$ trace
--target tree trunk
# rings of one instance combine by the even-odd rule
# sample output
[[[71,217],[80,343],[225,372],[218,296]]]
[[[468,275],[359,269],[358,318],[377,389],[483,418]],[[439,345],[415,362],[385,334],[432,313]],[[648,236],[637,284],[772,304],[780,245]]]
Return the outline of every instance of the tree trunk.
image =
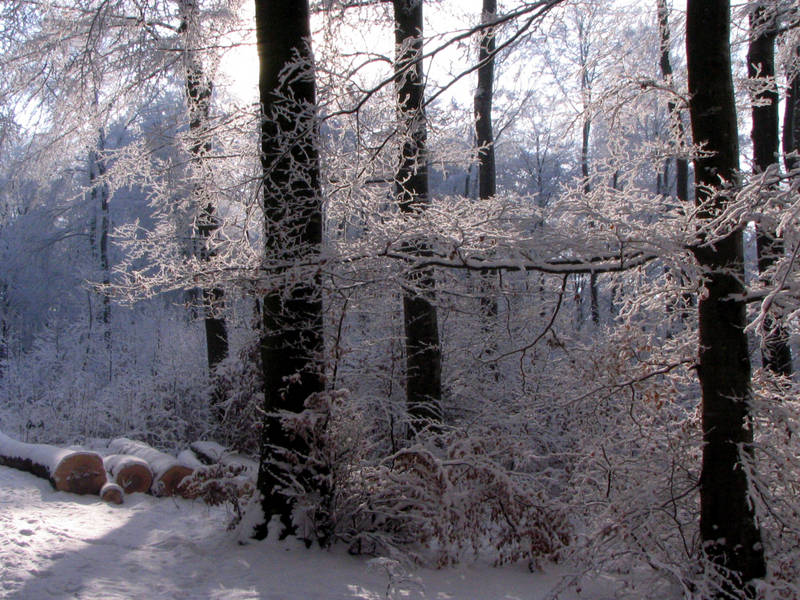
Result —
[[[777,86],[772,85],[769,89],[763,90],[753,99],[757,102],[768,102],[764,106],[752,106],[752,126],[751,137],[753,145],[754,169],[757,175],[779,160],[779,102]],[[753,8],[750,17],[751,37],[748,50],[748,77],[753,78],[775,77],[775,14],[762,2]],[[792,360],[787,331],[778,317],[768,313],[764,322],[761,352],[763,366],[773,372],[785,376],[791,375]],[[775,236],[774,228],[767,223],[757,223],[757,242],[758,268],[761,275],[774,264],[784,252],[783,241]]]
[[[99,491],[99,495],[102,500],[111,504],[120,505],[124,503],[123,489],[118,484],[111,482],[106,482]]]
[[[584,184],[584,192],[587,196],[591,191],[591,186],[589,178],[589,159],[590,141],[592,121],[590,112],[591,108],[592,80],[589,74],[589,50],[590,46],[589,33],[583,21],[579,17],[578,24],[579,46],[579,56],[581,72],[580,77],[582,105],[583,113],[582,118],[581,163],[581,172]],[[598,275],[592,271],[589,278],[590,306],[590,316],[593,323],[598,326],[600,319],[598,289]]]
[[[670,44],[669,11],[667,0],[657,0],[657,4],[660,38],[660,67],[662,75],[666,81],[668,86],[673,87],[672,70],[670,58]],[[676,160],[676,197],[682,201],[688,201],[688,159],[679,157]],[[681,112],[674,100],[669,100],[668,105],[668,112],[675,128],[675,132],[681,145],[685,145],[685,132]],[[665,187],[669,183],[665,181]]]
[[[671,33],[669,25],[669,8],[666,0],[657,0],[657,10],[659,26],[660,54],[659,65],[667,86],[674,90],[673,71],[670,58],[670,43]],[[689,178],[688,159],[681,157],[676,157],[676,196],[681,203],[689,202]],[[677,104],[674,100],[669,100],[667,106],[671,122],[671,135],[676,137],[681,149],[687,147],[687,143],[682,113]],[[678,306],[682,318],[694,304],[695,300],[691,293],[684,293]],[[683,285],[688,279],[684,270],[682,268],[678,275]],[[667,312],[670,313],[677,308],[668,300]],[[664,181],[665,190],[669,188],[668,181]]]
[[[214,253],[211,247],[211,238],[219,226],[215,213],[215,206],[208,189],[210,177],[206,163],[211,147],[208,130],[208,124],[213,84],[206,75],[197,53],[200,42],[199,22],[199,8],[196,0],[179,0],[182,19],[180,30],[183,41],[186,79],[186,90],[191,148],[192,165],[198,176],[198,180],[193,186],[192,193],[194,204],[199,210],[195,226],[199,240],[198,256],[203,260],[210,260]],[[228,355],[228,339],[225,321],[220,315],[224,304],[224,293],[221,288],[202,289],[208,368],[213,377],[214,368]],[[221,390],[217,390],[213,402],[218,403],[223,399]]]
[[[190,448],[202,463],[206,465],[219,464],[224,466],[241,467],[244,473],[254,477],[258,471],[258,464],[248,457],[228,449],[214,442],[198,441],[190,444]]]
[[[322,212],[317,142],[316,99],[308,0],[255,0],[256,33],[260,65],[259,91],[262,108],[261,137],[262,183],[265,221],[265,261],[285,261],[312,260],[319,255],[322,239]],[[262,540],[267,534],[267,525],[274,515],[282,521],[281,538],[296,533],[291,516],[294,500],[289,491],[289,481],[299,482],[325,496],[325,474],[308,466],[309,447],[304,439],[283,427],[280,412],[301,413],[308,397],[325,391],[320,363],[323,352],[323,310],[319,275],[289,280],[263,297],[263,324],[261,354],[265,385],[264,421],[258,482],[265,522],[256,527],[255,536]]]
[[[698,374],[702,391],[703,454],[700,485],[701,505],[700,529],[705,551],[712,562],[733,574],[725,585],[734,591],[747,589],[747,583],[766,573],[761,537],[748,496],[748,469],[741,461],[751,456],[753,435],[750,413],[750,365],[745,328],[743,241],[742,230],[737,230],[705,247],[702,238],[692,250],[706,275],[706,291],[699,302],[699,355]],[[729,45],[730,11],[729,0],[689,0],[687,6],[687,55],[692,132],[695,142],[704,144],[709,155],[695,158],[696,199],[701,208],[699,218],[707,219],[726,207],[724,197],[710,195],[707,186],[718,188],[722,181],[733,182],[738,168],[738,139]]]
[[[478,80],[474,98],[474,111],[478,166],[478,179],[479,199],[486,200],[494,197],[496,193],[496,170],[492,115],[494,72],[494,58],[496,33],[494,28],[483,29],[480,37],[478,61]],[[485,328],[490,329],[498,313],[497,300],[494,295],[496,287],[497,274],[486,272],[481,274],[481,304]],[[481,24],[492,23],[497,17],[497,0],[483,0]]]
[[[429,203],[426,147],[427,127],[424,106],[424,77],[422,61],[422,2],[418,0],[393,0],[396,44],[395,77],[399,123],[403,140],[400,161],[395,179],[395,193],[400,210],[412,218]],[[435,282],[433,268],[414,269],[407,277],[403,300],[406,349],[406,393],[409,421],[412,435],[429,426],[434,426],[442,420],[441,403],[441,355],[436,308],[434,304]],[[428,251],[427,243],[420,240],[408,246],[409,252],[424,256]]]
[[[107,170],[105,159],[105,144],[106,138],[104,128],[100,127],[98,131],[97,146],[90,151],[89,162],[89,172],[90,194],[92,201],[92,210],[100,209],[100,228],[96,251],[99,259],[103,285],[101,321],[103,329],[103,341],[108,360],[108,378],[111,379],[112,363],[112,346],[110,316],[110,293],[108,289],[110,282],[110,264],[108,246],[108,242],[110,226],[110,193],[105,177]],[[97,219],[93,219],[92,228],[93,237],[97,235]],[[97,99],[92,107],[97,108]]]

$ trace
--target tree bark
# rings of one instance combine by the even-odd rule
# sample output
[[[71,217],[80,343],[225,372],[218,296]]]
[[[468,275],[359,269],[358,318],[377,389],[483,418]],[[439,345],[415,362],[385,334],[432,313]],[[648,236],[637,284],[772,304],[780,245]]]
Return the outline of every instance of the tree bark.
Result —
[[[395,79],[399,124],[403,138],[400,161],[395,178],[395,193],[400,210],[412,218],[429,203],[426,147],[427,127],[424,106],[424,77],[422,61],[423,3],[419,0],[393,0],[396,44]],[[441,400],[441,355],[435,295],[435,281],[433,268],[414,269],[408,274],[403,298],[406,351],[406,392],[408,416],[412,435],[427,427],[434,427],[442,421]],[[408,250],[422,256],[429,252],[427,244],[420,240],[409,245]]]
[[[772,85],[756,95],[751,113],[752,119],[751,139],[753,146],[754,170],[757,175],[779,161],[779,102],[777,86]],[[754,7],[750,15],[751,37],[748,50],[748,77],[753,78],[772,78],[775,74],[775,41],[776,37],[775,14],[763,2]],[[763,366],[772,372],[789,377],[792,371],[792,360],[788,333],[778,317],[769,312],[764,321],[761,353]],[[763,275],[784,253],[783,241],[775,236],[774,227],[762,222],[757,224],[757,248],[759,272]],[[754,105],[765,101],[766,105]]]
[[[113,454],[103,457],[103,464],[109,476],[109,479],[119,485],[127,494],[139,492],[146,493],[150,491],[153,481],[153,474],[147,462],[143,459],[132,455]]]
[[[669,8],[667,0],[657,0],[657,11],[659,26],[659,64],[662,75],[668,87],[674,91],[673,71],[670,58],[670,45],[671,33],[669,23]],[[682,204],[689,201],[689,176],[688,159],[681,157],[676,157],[676,182],[675,195]],[[687,144],[682,112],[674,100],[669,100],[667,104],[668,113],[671,121],[671,136],[677,136],[677,142],[682,150]],[[695,299],[691,293],[684,292],[678,308],[682,317],[687,313],[689,308],[694,306]],[[678,275],[682,284],[687,281],[686,272],[682,269]],[[665,191],[669,189],[667,173],[669,168],[665,167],[664,182]],[[668,301],[667,313],[673,312],[676,308],[674,304]]]
[[[90,195],[92,202],[92,210],[100,209],[100,222],[99,239],[95,239],[97,235],[97,227],[96,216],[92,220],[92,243],[98,246],[93,249],[99,259],[103,286],[101,320],[103,331],[103,341],[108,361],[108,378],[111,379],[113,366],[112,362],[111,311],[111,300],[108,288],[110,281],[110,265],[108,243],[110,224],[110,194],[107,182],[105,178],[107,170],[105,158],[105,145],[106,137],[104,127],[99,127],[96,147],[89,152],[89,173]],[[97,97],[92,107],[97,110]]]
[[[208,190],[209,176],[206,161],[211,148],[208,129],[213,84],[205,73],[197,53],[199,45],[199,8],[196,0],[178,0],[182,18],[180,30],[183,41],[186,79],[185,83],[191,143],[190,150],[192,165],[199,175],[199,180],[193,185],[192,194],[195,206],[199,209],[195,225],[199,242],[198,254],[201,260],[210,260],[215,252],[211,247],[211,238],[219,226],[215,213],[215,204]],[[208,368],[213,377],[214,368],[228,355],[228,338],[225,320],[220,316],[224,303],[224,291],[220,288],[202,289]],[[222,400],[222,392],[218,389],[213,400],[215,404]]]
[[[496,167],[492,116],[494,73],[494,54],[496,46],[496,31],[491,27],[483,30],[480,37],[478,60],[478,81],[474,99],[474,111],[478,166],[478,188],[480,200],[488,200],[496,195]],[[489,330],[498,313],[497,301],[494,295],[496,276],[485,271],[481,276],[481,304],[483,316],[485,320],[484,327]],[[481,24],[492,23],[497,17],[497,0],[483,0]]]
[[[589,32],[581,17],[579,17],[578,22],[580,73],[581,96],[583,113],[582,117],[581,164],[581,174],[584,182],[583,187],[584,192],[587,196],[591,191],[589,176],[590,167],[589,162],[590,141],[592,121],[590,112],[591,108],[592,78],[589,73],[589,51],[590,47]],[[598,274],[591,271],[589,279],[590,305],[590,318],[595,325],[599,324],[600,318],[598,289]]]
[[[667,0],[657,0],[657,4],[660,38],[660,57],[659,64],[663,76],[669,86],[673,87],[673,71],[670,58],[670,44],[669,11]],[[688,168],[688,159],[679,157],[676,159],[676,195],[678,199],[684,202],[688,201],[688,189],[689,185]],[[669,100],[668,105],[668,112],[676,129],[679,142],[683,145],[685,141],[685,132],[681,112],[674,100]]]
[[[117,505],[123,504],[124,500],[123,489],[118,484],[111,482],[106,482],[99,491],[99,495],[102,500],[109,503]]]
[[[474,108],[476,139],[478,150],[478,177],[479,199],[490,199],[496,194],[496,172],[492,114],[494,78],[494,54],[496,46],[496,31],[491,27],[483,30],[480,37],[478,60],[479,64],[478,73],[478,81],[474,99]],[[481,23],[485,25],[494,21],[497,15],[497,0],[483,0]]]
[[[700,485],[701,506],[700,529],[706,555],[718,567],[729,570],[732,576],[724,585],[736,592],[748,589],[747,583],[766,573],[761,537],[748,496],[748,469],[742,461],[752,455],[752,422],[750,414],[751,374],[745,326],[743,243],[742,230],[736,230],[711,245],[703,245],[703,238],[692,250],[706,274],[705,293],[699,302],[699,355],[698,374],[702,391],[703,452]],[[687,56],[692,132],[695,142],[704,144],[709,154],[695,159],[696,200],[701,208],[698,218],[707,219],[725,208],[725,196],[710,196],[707,187],[718,188],[724,182],[734,181],[738,167],[737,127],[730,57],[730,8],[728,0],[689,0],[687,6]]]
[[[261,138],[262,183],[265,224],[265,260],[270,261],[310,260],[319,255],[322,239],[322,212],[317,142],[316,95],[307,0],[255,0],[257,44],[260,64],[259,90],[262,109]],[[256,527],[255,537],[262,540],[267,534],[267,525],[273,516],[279,517],[282,524],[281,538],[297,533],[291,517],[294,501],[289,491],[289,481],[299,481],[326,496],[325,474],[308,466],[309,447],[305,440],[284,428],[280,412],[301,413],[309,397],[325,390],[320,363],[323,352],[323,310],[319,274],[301,280],[291,280],[267,292],[263,299],[263,328],[260,346],[265,385],[264,416],[258,484],[265,521]]]
[[[245,473],[251,476],[257,475],[258,469],[258,463],[248,457],[228,449],[214,442],[198,441],[190,444],[190,448],[202,463],[207,465],[218,464],[225,466],[241,467]]]

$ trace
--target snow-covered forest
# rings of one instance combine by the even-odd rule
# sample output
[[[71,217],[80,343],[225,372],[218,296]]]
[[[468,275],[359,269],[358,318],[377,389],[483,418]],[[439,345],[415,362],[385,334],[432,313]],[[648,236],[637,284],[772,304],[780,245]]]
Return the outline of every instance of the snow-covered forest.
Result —
[[[299,0],[3,0],[0,14],[0,465],[19,466],[25,448],[135,454],[141,446],[197,464],[189,496],[226,508],[231,534],[217,511],[203,531],[248,544],[225,552],[258,568],[269,544],[290,544],[296,577],[320,564],[320,548],[367,557],[391,575],[387,589],[351,598],[402,597],[415,569],[496,566],[517,578],[528,568],[532,595],[574,597],[603,581],[614,598],[799,598],[800,590],[800,297],[800,5],[788,0]],[[487,574],[485,592],[441,590],[430,597],[508,598]],[[197,455],[221,445],[237,459],[201,468]],[[171,511],[149,497],[121,510]],[[239,597],[270,597],[253,578]],[[0,466],[1,480],[15,486],[28,481]],[[28,492],[4,492],[23,511]],[[58,489],[55,463],[43,471]]]

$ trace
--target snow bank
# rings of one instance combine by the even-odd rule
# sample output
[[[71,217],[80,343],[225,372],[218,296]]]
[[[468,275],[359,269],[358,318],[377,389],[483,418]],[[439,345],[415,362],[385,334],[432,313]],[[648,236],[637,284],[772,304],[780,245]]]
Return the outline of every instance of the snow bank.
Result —
[[[410,600],[543,600],[547,598],[612,600],[621,581],[590,574],[587,581],[580,581],[563,567],[549,574],[530,573],[524,565],[494,569],[482,564],[439,570],[419,569],[397,572],[395,568],[376,568],[376,562],[348,555],[342,547],[324,551],[293,541],[265,541],[240,545],[233,534],[225,531],[229,516],[223,507],[212,507],[182,499],[162,499],[140,494],[128,497],[123,506],[111,506],[94,498],[67,496],[53,491],[42,479],[0,466],[0,598],[19,600],[47,599],[126,600],[147,596],[148,600],[173,600],[180,598],[219,600],[380,600],[388,598]],[[580,593],[564,582],[574,579],[583,586]]]

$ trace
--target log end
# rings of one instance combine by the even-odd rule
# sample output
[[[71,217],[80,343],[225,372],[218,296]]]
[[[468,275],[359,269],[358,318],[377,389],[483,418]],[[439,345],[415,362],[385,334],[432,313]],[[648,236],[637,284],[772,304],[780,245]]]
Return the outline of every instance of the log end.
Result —
[[[185,478],[192,474],[193,470],[187,467],[176,464],[164,471],[154,482],[151,489],[154,496],[164,496],[183,495],[181,484]]]
[[[153,478],[151,470],[146,464],[134,463],[126,465],[119,469],[115,478],[116,483],[128,494],[139,492],[148,492],[151,487]]]
[[[107,482],[101,489],[99,493],[101,499],[112,504],[120,505],[123,504],[123,489],[117,483]]]
[[[80,494],[98,494],[106,481],[106,474],[101,457],[97,454],[86,452],[75,452],[62,458],[52,473],[52,481],[57,490]]]

